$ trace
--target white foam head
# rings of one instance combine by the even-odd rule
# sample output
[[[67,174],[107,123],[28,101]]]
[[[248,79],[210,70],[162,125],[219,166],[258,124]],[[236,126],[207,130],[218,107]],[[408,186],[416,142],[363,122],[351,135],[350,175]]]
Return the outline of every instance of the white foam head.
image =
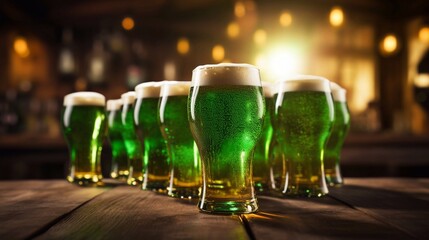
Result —
[[[121,99],[122,99],[124,105],[134,104],[134,102],[136,98],[136,92],[132,91],[128,91],[130,92],[127,92],[121,95]]]
[[[305,75],[295,75],[297,76],[292,76],[277,82],[276,87],[278,91],[276,92],[290,92],[307,91],[311,91],[326,92],[331,93],[330,85],[330,81],[325,78],[319,76]]]
[[[330,85],[332,93],[333,99],[335,101],[342,102],[346,102],[346,90],[337,84],[333,82],[331,82]]]
[[[95,92],[85,92],[81,91],[83,92],[76,92],[69,94],[64,97],[64,100],[63,105],[66,106],[84,105],[89,106],[105,106],[105,98],[102,94]]]
[[[161,97],[166,96],[188,96],[190,91],[191,83],[191,81],[163,81],[162,83],[160,95]]]
[[[115,111],[120,110],[123,104],[123,103],[122,99],[110,99],[112,100],[108,100],[106,104],[106,107],[108,111]]]
[[[154,82],[148,82],[142,83],[138,85],[135,87],[136,97],[139,98],[158,98],[160,95],[160,90],[162,83],[163,82],[158,82],[152,81]]]
[[[260,75],[259,69],[254,66],[249,64],[227,63],[221,63],[219,64],[214,64],[202,65],[197,67],[193,70],[192,77],[192,85],[195,86],[220,85],[232,85],[255,86],[261,86]]]
[[[271,82],[267,82],[263,81],[261,82],[262,84],[264,95],[266,97],[273,97],[273,96],[275,93],[275,84]]]

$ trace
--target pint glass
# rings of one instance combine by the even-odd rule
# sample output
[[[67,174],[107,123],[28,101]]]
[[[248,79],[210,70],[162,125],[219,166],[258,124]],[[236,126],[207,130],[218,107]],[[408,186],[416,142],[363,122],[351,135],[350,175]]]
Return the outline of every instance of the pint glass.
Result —
[[[108,134],[112,153],[111,173],[110,174],[112,178],[122,180],[127,180],[129,175],[129,166],[127,154],[124,141],[122,135],[123,130],[121,117],[122,101],[121,99],[116,99],[114,100],[108,100],[107,103]]]
[[[135,89],[137,94],[136,107],[134,113],[134,121],[139,135],[143,142],[143,164],[144,181],[143,179],[142,189],[147,190],[152,190],[162,192],[166,190],[169,177],[170,162],[168,156],[167,147],[158,124],[158,107],[161,83],[157,82],[148,82],[137,85]]]
[[[330,82],[324,78],[313,76],[300,76],[279,82],[277,87],[279,92],[277,97],[275,109],[278,119],[278,130],[282,135],[283,152],[286,165],[286,169],[285,173],[282,177],[281,190],[284,195],[292,196],[319,197],[328,193],[324,174],[323,159],[326,144],[333,124],[334,116],[334,109],[330,86]]]
[[[123,103],[121,115],[122,129],[122,136],[125,146],[127,153],[129,165],[129,174],[127,182],[130,185],[140,185],[143,181],[143,175],[142,168],[143,162],[142,149],[141,142],[135,130],[134,122],[133,118],[134,110],[134,104],[136,93],[132,91],[120,95]]]
[[[269,156],[269,149],[273,133],[273,129],[271,121],[271,113],[274,109],[274,101],[273,96],[272,83],[262,82],[262,85],[265,99],[266,113],[264,119],[263,130],[260,138],[256,145],[254,154],[253,165],[253,178],[255,190],[258,192],[266,192],[268,189],[268,185],[270,181]]]
[[[201,211],[212,213],[248,213],[255,212],[258,208],[257,200],[254,193],[252,177],[252,163],[254,148],[262,131],[265,106],[260,79],[259,71],[256,67],[246,64],[218,64],[200,66],[193,70],[192,85],[188,101],[188,115],[191,131],[198,147],[202,163],[203,184],[201,197],[198,206]]]
[[[331,86],[332,94],[334,102],[334,107],[335,117],[333,126],[330,137],[327,144],[324,159],[325,174],[328,185],[333,186],[338,186],[343,184],[343,179],[340,170],[340,157],[343,144],[350,126],[350,115],[348,109],[346,98],[346,90],[340,87],[338,84],[331,82]]]
[[[67,180],[72,183],[76,183],[80,185],[91,185],[99,183],[102,179],[100,159],[100,155],[104,138],[106,133],[105,110],[105,97],[99,93],[91,92],[75,92],[65,96],[61,117],[62,128],[65,139],[68,144],[70,155],[70,160],[68,168]]]
[[[159,122],[163,136],[167,143],[168,150],[171,166],[169,184],[167,190],[169,196],[181,198],[198,198],[202,183],[201,176],[201,167],[200,160],[197,148],[190,130],[187,115],[187,101],[191,83],[190,81],[185,82],[173,81],[164,81],[161,90],[161,95],[159,107]]]

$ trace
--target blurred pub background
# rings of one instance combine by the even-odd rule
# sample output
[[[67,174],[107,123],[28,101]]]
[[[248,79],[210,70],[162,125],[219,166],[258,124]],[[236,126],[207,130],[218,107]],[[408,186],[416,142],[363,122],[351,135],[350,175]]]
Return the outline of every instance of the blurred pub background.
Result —
[[[63,96],[71,92],[85,90],[97,91],[112,99],[146,81],[177,80],[190,80],[192,70],[199,64],[226,62],[245,62],[260,66],[263,81],[274,81],[289,73],[300,73],[324,76],[348,89],[347,98],[352,117],[352,126],[343,151],[343,173],[345,177],[390,176],[425,177],[429,176],[429,30],[429,1],[425,0],[165,0],[1,0],[0,5],[0,179],[53,178],[64,178],[64,167],[68,157],[67,147],[62,137],[59,120]],[[104,173],[108,176],[110,160],[110,150],[107,140],[102,155]]]

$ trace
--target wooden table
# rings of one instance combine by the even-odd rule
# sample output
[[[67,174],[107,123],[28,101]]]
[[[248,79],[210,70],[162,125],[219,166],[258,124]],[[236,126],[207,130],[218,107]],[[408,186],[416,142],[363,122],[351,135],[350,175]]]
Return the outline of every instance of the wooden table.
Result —
[[[372,178],[358,179],[346,179],[346,185],[340,188],[330,189],[330,195],[315,199],[290,199],[262,196],[258,197],[260,210],[257,214],[235,215],[214,215],[199,213],[195,201],[171,198],[163,195],[116,183],[112,183],[102,188],[87,188],[74,185],[62,180],[18,181],[0,181],[0,239],[351,239],[429,239],[429,179]]]

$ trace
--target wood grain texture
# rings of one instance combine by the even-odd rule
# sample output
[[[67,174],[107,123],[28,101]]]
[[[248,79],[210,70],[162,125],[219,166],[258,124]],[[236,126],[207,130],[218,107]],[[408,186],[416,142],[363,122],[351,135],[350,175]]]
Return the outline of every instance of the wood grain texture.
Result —
[[[327,196],[321,198],[307,199],[285,199],[270,197],[258,197],[261,210],[258,214],[245,215],[256,239],[410,239],[410,237],[394,228],[388,226],[350,207]]]
[[[69,183],[64,180],[52,180],[48,181],[44,181],[4,181],[0,182],[0,239],[19,239],[28,238],[41,229],[55,222],[55,220],[68,213],[90,199],[106,190],[103,188],[84,188]]]
[[[330,195],[352,206],[356,209],[386,224],[394,227],[418,239],[428,239],[429,219],[429,181],[426,179],[385,179],[346,179],[346,185],[340,188],[331,189]]]
[[[238,216],[224,216],[203,214],[199,212],[195,201],[175,199],[152,192],[144,191],[126,186],[118,187],[98,196],[88,203],[78,209],[36,239],[160,239],[249,239],[247,234]]]

